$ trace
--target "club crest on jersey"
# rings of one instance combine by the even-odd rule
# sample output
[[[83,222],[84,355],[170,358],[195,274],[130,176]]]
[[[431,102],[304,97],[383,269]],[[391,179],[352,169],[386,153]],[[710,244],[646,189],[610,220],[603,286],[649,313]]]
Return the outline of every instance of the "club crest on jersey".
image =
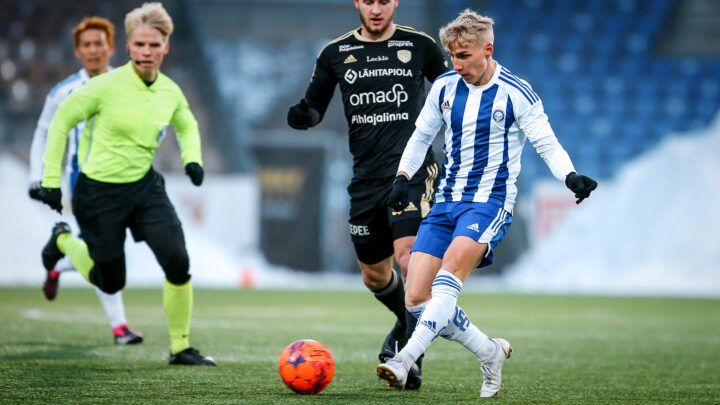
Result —
[[[502,123],[504,121],[505,117],[505,113],[504,109],[500,106],[495,106],[493,110],[492,115],[493,119],[498,123]]]
[[[402,49],[404,50],[398,50],[397,52],[397,56],[400,61],[404,63],[408,63],[411,59],[412,58],[411,51]]]

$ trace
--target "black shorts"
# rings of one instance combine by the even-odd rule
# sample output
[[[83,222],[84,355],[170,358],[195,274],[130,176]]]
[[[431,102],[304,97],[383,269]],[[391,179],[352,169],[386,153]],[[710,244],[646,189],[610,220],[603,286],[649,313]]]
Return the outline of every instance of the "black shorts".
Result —
[[[391,191],[394,177],[375,179],[353,179],[347,189],[351,199],[350,208],[349,230],[353,243],[366,243],[389,242],[407,236],[415,236],[421,221],[427,216],[430,210],[437,183],[438,169],[437,163],[433,162],[419,170],[413,177],[409,183],[409,205],[403,212],[395,212],[387,206],[387,198]]]
[[[158,172],[151,168],[143,178],[135,182],[118,184],[95,181],[81,173],[74,188],[72,202],[73,212],[81,229],[82,237],[86,241],[90,255],[95,262],[106,262],[114,260],[123,255],[126,229],[130,229],[135,241],[142,241],[148,233],[174,226],[180,226],[180,221],[166,193],[164,179]]]

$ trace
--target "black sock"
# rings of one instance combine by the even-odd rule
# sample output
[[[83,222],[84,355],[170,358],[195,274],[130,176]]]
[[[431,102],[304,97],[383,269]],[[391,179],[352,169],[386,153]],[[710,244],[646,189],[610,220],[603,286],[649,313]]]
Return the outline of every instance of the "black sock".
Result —
[[[418,320],[415,316],[406,309],[405,310],[406,327],[405,330],[405,341],[407,342],[410,338],[411,337]]]
[[[391,279],[388,285],[377,291],[373,292],[376,299],[377,299],[386,306],[389,310],[395,314],[398,320],[404,327],[406,324],[406,317],[405,312],[407,312],[404,302],[405,293],[403,280],[398,274],[395,269],[392,269]]]

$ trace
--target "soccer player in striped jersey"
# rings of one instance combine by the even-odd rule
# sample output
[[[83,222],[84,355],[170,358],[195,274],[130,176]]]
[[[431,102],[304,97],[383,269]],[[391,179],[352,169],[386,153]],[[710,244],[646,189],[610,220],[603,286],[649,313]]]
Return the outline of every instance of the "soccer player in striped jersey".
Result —
[[[409,311],[418,315],[419,321],[407,345],[391,360],[377,366],[377,375],[401,391],[409,368],[438,336],[458,342],[478,357],[483,375],[480,397],[496,396],[502,385],[501,372],[504,361],[509,358],[513,350],[509,342],[501,338],[490,338],[478,329],[456,303],[464,281],[475,268],[490,265],[493,260],[493,249],[502,239],[510,226],[517,189],[515,183],[520,170],[520,157],[525,140],[529,139],[556,178],[564,182],[581,203],[598,185],[593,179],[576,173],[570,158],[555,136],[539,98],[530,85],[493,60],[493,20],[467,9],[440,31],[441,44],[450,54],[454,70],[441,76],[434,82],[412,135],[404,151],[388,203],[394,209],[402,209],[407,203],[407,183],[417,170],[425,153],[442,124],[446,124],[444,149],[445,153],[443,173],[431,212],[421,225],[410,257],[405,300]]]
[[[403,278],[407,272],[410,251],[422,219],[428,215],[436,184],[438,171],[432,150],[425,150],[424,161],[408,187],[408,205],[402,210],[394,211],[387,206],[387,201],[403,150],[413,132],[410,124],[418,117],[423,105],[426,78],[431,82],[447,70],[448,66],[440,48],[430,36],[412,28],[398,25],[393,22],[398,0],[355,0],[362,26],[332,41],[320,51],[306,96],[288,110],[288,124],[295,129],[305,130],[318,124],[322,119],[337,87],[339,87],[349,128],[349,148],[353,156],[353,177],[348,188],[350,199],[349,230],[365,286],[397,317],[395,324],[383,343],[379,356],[381,360],[393,357],[399,348],[403,347],[413,330],[416,320],[405,308]],[[421,358],[407,380],[406,389],[415,390],[421,387]],[[397,262],[401,272],[393,269],[393,259]]]
[[[109,60],[114,52],[114,26],[109,20],[99,17],[89,17],[82,20],[73,30],[76,57],[81,61],[83,67],[78,71],[54,86],[46,98],[43,109],[33,136],[30,152],[30,179],[29,194],[31,198],[38,199],[44,166],[42,161],[49,125],[59,105],[68,95],[82,86],[93,77],[112,69],[109,65]],[[142,335],[130,329],[126,319],[122,293],[107,294],[95,287],[96,292],[104,309],[112,330],[115,344],[137,344],[143,341]],[[65,175],[69,192],[73,190],[79,171],[77,151],[80,136],[85,129],[85,120],[70,130],[68,134],[68,157],[65,169]],[[63,258],[55,266],[47,268],[46,279],[43,286],[43,291],[47,300],[53,300],[57,292],[60,272],[76,270],[68,258]]]

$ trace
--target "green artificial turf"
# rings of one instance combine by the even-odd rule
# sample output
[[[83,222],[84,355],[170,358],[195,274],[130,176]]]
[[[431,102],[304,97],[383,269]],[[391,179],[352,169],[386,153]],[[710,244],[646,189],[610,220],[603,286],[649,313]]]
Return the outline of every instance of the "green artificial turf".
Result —
[[[144,344],[132,347],[115,346],[96,294],[91,289],[61,289],[55,302],[46,302],[39,289],[4,289],[0,289],[0,403],[217,403],[432,404],[478,403],[482,378],[476,358],[458,344],[438,339],[428,350],[424,363],[423,386],[419,392],[394,392],[375,378],[378,348],[394,321],[389,313],[367,292],[196,290],[191,343],[204,354],[214,356],[219,367],[168,367],[168,341],[161,290],[130,290],[123,292],[130,326],[146,335]],[[503,369],[505,387],[491,403],[688,403],[720,403],[720,300],[473,294],[463,293],[458,302],[476,325],[491,336],[506,337],[516,350]],[[305,397],[291,392],[279,379],[276,360],[286,345],[302,337],[321,341],[333,352],[336,363],[335,378],[325,392]]]

